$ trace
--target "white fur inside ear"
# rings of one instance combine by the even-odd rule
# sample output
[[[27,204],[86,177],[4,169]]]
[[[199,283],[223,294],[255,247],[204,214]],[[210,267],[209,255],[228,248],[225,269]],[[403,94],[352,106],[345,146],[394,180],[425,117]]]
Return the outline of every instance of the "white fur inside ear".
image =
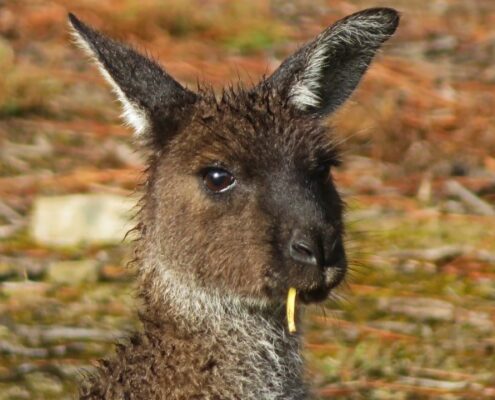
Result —
[[[133,128],[136,135],[140,136],[146,132],[149,129],[150,125],[149,119],[145,111],[136,104],[128,99],[120,88],[102,64],[97,58],[93,51],[88,44],[75,29],[71,25],[71,32],[75,43],[79,47],[91,58],[98,68],[105,79],[111,86],[122,106],[123,110],[121,115],[125,123]]]
[[[315,50],[308,61],[308,64],[301,79],[292,86],[290,93],[293,104],[300,109],[304,110],[310,107],[319,107],[322,100],[319,95],[318,92],[322,83],[323,71],[328,58],[327,49],[324,45],[320,45]]]
[[[359,16],[336,25],[319,35],[314,48],[309,55],[302,75],[291,89],[290,93],[293,104],[300,109],[305,110],[312,107],[317,108],[322,106],[323,100],[319,94],[322,86],[326,84],[324,74],[324,70],[331,61],[332,57],[336,54],[336,49],[344,47],[355,50],[357,54],[361,54],[362,66],[366,66],[380,45],[390,36],[384,28],[383,16],[379,14]]]

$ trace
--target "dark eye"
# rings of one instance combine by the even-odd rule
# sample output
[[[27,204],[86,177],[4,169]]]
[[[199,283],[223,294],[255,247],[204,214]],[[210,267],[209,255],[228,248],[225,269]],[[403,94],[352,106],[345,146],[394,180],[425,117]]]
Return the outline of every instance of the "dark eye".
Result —
[[[215,193],[221,193],[229,190],[233,188],[236,182],[235,177],[229,172],[221,168],[213,167],[205,170],[203,176],[203,181],[208,190]]]
[[[328,176],[330,171],[330,167],[331,167],[329,163],[323,163],[316,167],[313,171],[313,175],[318,179],[326,180],[325,179],[329,177]]]

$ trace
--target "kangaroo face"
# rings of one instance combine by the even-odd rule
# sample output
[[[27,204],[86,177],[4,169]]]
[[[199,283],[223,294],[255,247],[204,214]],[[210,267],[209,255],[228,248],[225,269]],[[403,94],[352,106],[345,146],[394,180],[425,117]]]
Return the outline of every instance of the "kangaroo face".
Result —
[[[338,152],[327,132],[313,119],[296,115],[280,103],[278,94],[265,85],[254,92],[230,92],[218,101],[209,93],[195,105],[190,122],[178,136],[171,141],[153,167],[153,186],[150,191],[154,200],[149,216],[155,226],[153,235],[160,238],[161,254],[172,260],[178,274],[185,274],[202,286],[233,293],[241,297],[282,300],[290,287],[298,288],[304,301],[320,300],[326,297],[330,289],[341,281],[347,268],[343,244],[342,203],[328,171],[339,162]]]
[[[199,89],[197,94],[184,88],[155,63],[126,46],[105,37],[72,16],[71,21],[78,40],[92,55],[123,104],[125,118],[132,125],[151,153],[143,216],[145,249],[155,261],[156,281],[167,275],[195,287],[251,301],[282,302],[290,286],[297,288],[304,302],[321,301],[345,277],[346,257],[343,241],[343,203],[332,181],[331,168],[339,163],[339,154],[330,134],[321,126],[321,118],[334,111],[354,90],[379,47],[396,29],[398,17],[394,10],[379,8],[354,14],[336,23],[290,57],[269,77],[253,88],[228,89],[218,98],[208,89]]]

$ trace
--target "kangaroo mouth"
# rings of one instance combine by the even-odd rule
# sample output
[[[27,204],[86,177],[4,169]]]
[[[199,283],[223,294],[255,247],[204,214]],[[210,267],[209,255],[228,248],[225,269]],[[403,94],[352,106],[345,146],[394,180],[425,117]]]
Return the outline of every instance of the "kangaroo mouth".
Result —
[[[311,285],[307,285],[307,279],[300,280],[306,284],[306,285],[295,285],[296,289],[299,286],[299,297],[302,302],[306,304],[312,303],[316,303],[324,301],[330,296],[331,291],[340,285],[344,279],[346,274],[346,264],[345,259],[335,265],[326,267],[321,271],[318,278],[312,277],[314,279]]]
[[[290,288],[294,288],[297,292],[297,296],[298,300],[305,304],[324,302],[330,296],[331,292],[343,282],[345,278],[347,269],[347,264],[345,254],[337,261],[333,261],[331,265],[317,266],[310,266],[297,263],[293,263],[281,265],[280,269],[273,274],[268,273],[269,283],[264,287],[265,293],[268,297],[278,302],[280,299],[285,299]]]

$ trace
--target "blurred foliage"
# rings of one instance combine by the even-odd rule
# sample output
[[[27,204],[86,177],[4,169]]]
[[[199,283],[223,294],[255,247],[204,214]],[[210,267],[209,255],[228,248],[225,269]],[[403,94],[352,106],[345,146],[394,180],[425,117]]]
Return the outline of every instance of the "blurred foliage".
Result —
[[[50,97],[61,91],[60,85],[57,79],[49,77],[49,73],[32,68],[28,65],[19,65],[14,63],[14,51],[6,40],[0,40],[0,116],[20,116],[25,114],[42,113],[47,110],[45,105]]]

